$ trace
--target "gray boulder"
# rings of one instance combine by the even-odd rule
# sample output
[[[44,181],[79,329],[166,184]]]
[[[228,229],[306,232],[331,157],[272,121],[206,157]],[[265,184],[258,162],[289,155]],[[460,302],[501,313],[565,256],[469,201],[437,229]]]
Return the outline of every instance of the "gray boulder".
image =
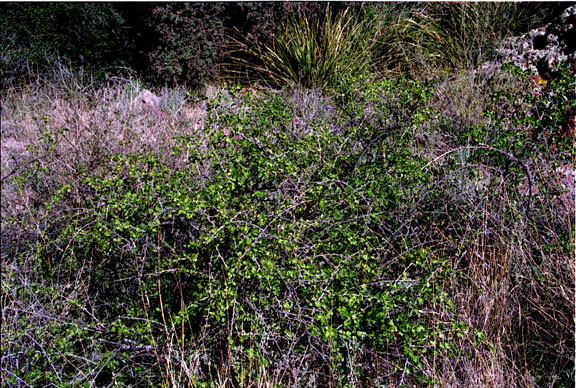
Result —
[[[559,64],[568,64],[572,71],[576,70],[576,6],[570,6],[553,22],[545,26],[533,30],[519,37],[507,38],[496,52],[495,63],[511,63],[540,76],[545,79],[555,78]]]

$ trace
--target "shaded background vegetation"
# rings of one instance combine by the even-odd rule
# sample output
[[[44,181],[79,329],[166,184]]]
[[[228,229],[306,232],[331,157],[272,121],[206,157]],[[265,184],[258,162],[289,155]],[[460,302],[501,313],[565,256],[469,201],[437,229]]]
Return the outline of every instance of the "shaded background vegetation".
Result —
[[[273,37],[276,26],[290,13],[306,13],[322,16],[327,4],[251,3],[151,3],[131,4],[127,3],[107,4],[103,3],[63,4],[54,3],[48,4],[6,3],[1,5],[1,52],[3,63],[3,76],[10,79],[28,75],[29,71],[49,73],[54,63],[59,61],[76,66],[86,66],[98,71],[110,71],[119,67],[129,67],[156,84],[173,83],[189,83],[193,86],[212,80],[218,75],[218,65],[226,60],[228,37],[231,30],[258,39]]]
[[[378,54],[384,68],[402,67],[409,64],[401,60],[402,50],[410,52],[414,55],[435,57],[449,65],[460,54],[478,55],[490,50],[489,45],[506,35],[527,31],[531,25],[550,20],[564,8],[561,3],[529,3],[509,4],[505,7],[494,5],[477,8],[486,14],[463,24],[460,19],[474,14],[445,4],[429,4],[407,3],[400,4],[322,3],[249,3],[86,3],[74,4],[52,3],[41,4],[19,3],[3,3],[0,7],[0,49],[3,77],[8,80],[27,76],[31,71],[49,74],[56,61],[89,68],[101,73],[116,72],[123,67],[129,68],[157,85],[183,83],[197,87],[222,77],[222,71],[230,61],[231,37],[240,38],[248,42],[271,42],[286,19],[292,17],[308,17],[321,23],[329,6],[334,17],[348,7],[362,11],[365,18],[376,19],[389,26],[396,25],[402,16],[408,16],[414,23],[400,23],[397,29],[389,29],[381,40],[382,52]],[[477,65],[479,58],[460,58]],[[476,41],[457,41],[474,35]],[[427,31],[431,33],[425,40],[421,35]],[[476,32],[462,30],[462,28],[476,28]],[[436,31],[443,31],[446,36],[437,36]],[[489,12],[500,19],[495,23]],[[461,45],[471,45],[474,49],[468,50]],[[477,25],[487,20],[489,24]]]

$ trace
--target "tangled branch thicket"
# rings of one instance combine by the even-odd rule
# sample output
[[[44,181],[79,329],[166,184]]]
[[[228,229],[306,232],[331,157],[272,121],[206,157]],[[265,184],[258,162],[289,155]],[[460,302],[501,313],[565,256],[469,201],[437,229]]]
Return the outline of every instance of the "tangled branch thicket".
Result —
[[[573,383],[574,217],[573,138],[559,132],[573,110],[574,79],[568,74],[550,82],[539,97],[532,95],[527,74],[505,68],[494,73],[463,73],[450,80],[423,82],[398,79],[373,82],[347,77],[328,95],[304,89],[243,93],[224,91],[201,103],[181,90],[166,90],[158,99],[147,99],[138,82],[126,80],[99,87],[62,76],[61,82],[4,90],[2,125],[2,375],[6,386],[308,386],[488,386],[492,387],[567,386]]]

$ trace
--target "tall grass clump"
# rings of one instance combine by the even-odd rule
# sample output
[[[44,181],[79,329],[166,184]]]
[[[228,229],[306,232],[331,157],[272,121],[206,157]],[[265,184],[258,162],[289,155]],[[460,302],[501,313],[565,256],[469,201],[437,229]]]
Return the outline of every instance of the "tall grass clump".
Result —
[[[525,30],[530,26],[537,4],[508,3],[504,2],[484,3],[465,2],[461,3],[427,3],[421,6],[414,5],[405,7],[398,14],[395,21],[389,24],[383,43],[381,56],[403,59],[395,61],[401,69],[416,75],[425,70],[473,69],[486,60],[491,59],[497,45],[503,38]]]
[[[371,24],[359,18],[348,8],[336,15],[328,7],[324,18],[317,18],[307,15],[291,15],[277,31],[271,40],[251,41],[236,39],[237,50],[251,56],[251,60],[238,60],[241,64],[245,65],[273,86],[290,86],[299,85],[309,88],[319,88],[332,87],[346,76],[364,74],[371,68],[371,49],[375,43]]]

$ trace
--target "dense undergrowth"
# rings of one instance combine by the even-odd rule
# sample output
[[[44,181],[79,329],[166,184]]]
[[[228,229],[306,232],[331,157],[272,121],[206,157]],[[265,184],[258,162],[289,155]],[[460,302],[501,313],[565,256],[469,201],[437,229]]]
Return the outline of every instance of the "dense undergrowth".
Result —
[[[11,159],[3,152],[2,238],[3,252],[2,290],[3,300],[2,374],[6,386],[351,386],[502,386],[570,386],[573,382],[574,200],[564,171],[573,167],[573,139],[561,133],[574,96],[574,79],[568,74],[553,81],[535,98],[526,74],[506,67],[493,73],[466,72],[435,81],[345,79],[329,94],[299,88],[242,93],[223,90],[201,103],[180,89],[165,90],[158,105],[150,108],[138,100],[141,84],[122,80],[103,88],[63,73],[61,82],[13,89],[3,97],[3,142],[12,141]]]
[[[230,65],[245,64],[249,71],[241,65],[236,77],[253,79],[262,76],[253,70],[273,70],[265,76],[269,82],[272,75],[283,82],[298,80],[320,84],[349,70],[366,70],[367,65],[378,64],[378,72],[383,70],[421,75],[432,64],[440,69],[451,66],[472,68],[493,55],[496,43],[504,37],[526,32],[534,26],[544,25],[566,7],[560,3],[517,2],[513,3],[405,3],[316,2],[139,3],[118,3],[105,4],[81,3],[72,4],[56,3],[0,3],[0,54],[2,78],[11,81],[23,80],[34,81],[34,74],[39,72],[50,75],[54,62],[58,61],[89,70],[101,78],[131,69],[156,86],[185,84],[196,88],[231,76]],[[358,43],[350,47],[346,41],[354,37]],[[236,52],[237,42],[244,48],[241,53]],[[310,75],[321,75],[323,79],[313,80]],[[288,48],[288,52],[280,53],[282,47]]]
[[[7,76],[28,81],[7,83],[2,90],[2,386],[12,387],[570,387],[574,385],[574,105],[576,84],[572,69],[561,69],[556,77],[535,84],[532,75],[508,65],[479,67],[504,36],[531,24],[536,4],[379,4],[362,6],[243,3],[208,5],[166,3],[145,5],[48,5],[35,17],[27,5],[6,5],[2,25],[21,14],[32,19],[38,34],[24,46],[25,27],[12,29],[0,49]],[[135,69],[148,79],[173,85],[155,88],[136,75],[122,77],[101,66],[99,76],[88,70],[53,65],[52,58],[81,55],[63,36],[85,17],[93,21],[77,32],[87,42],[109,34],[108,28],[148,22],[137,38],[126,29],[118,40],[95,45],[90,59],[104,66],[115,51],[144,58]],[[197,89],[226,67],[228,83]],[[64,15],[71,21],[59,31],[48,27]],[[29,69],[50,69],[36,78]],[[229,85],[239,79],[255,88]],[[225,55],[235,63],[215,65]],[[223,30],[228,24],[235,29],[231,37]]]

